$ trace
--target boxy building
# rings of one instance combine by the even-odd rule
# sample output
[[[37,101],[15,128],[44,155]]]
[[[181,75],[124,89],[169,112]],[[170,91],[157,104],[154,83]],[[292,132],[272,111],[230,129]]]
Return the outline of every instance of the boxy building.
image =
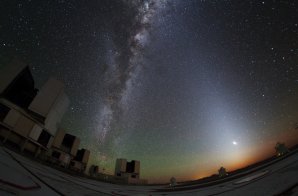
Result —
[[[50,161],[54,163],[59,164],[62,166],[67,167],[69,166],[71,160],[74,159],[77,154],[77,152],[80,142],[79,138],[70,134],[65,133],[63,130],[59,130],[56,135],[54,139],[50,153]]]
[[[122,179],[124,183],[133,184],[146,184],[147,182],[146,180],[142,179],[140,179],[140,161],[133,160],[129,162],[125,159],[124,159],[121,158],[116,160],[115,172],[114,176],[115,174],[116,179]]]
[[[78,150],[76,155],[72,161],[71,159],[70,165],[70,169],[80,172],[84,172],[85,171],[89,160],[90,152],[90,151],[85,149],[82,149]]]
[[[42,88],[39,92],[35,87],[34,80],[29,68],[27,65],[14,59],[10,64],[1,68],[0,73],[0,137],[3,143],[9,142],[10,143],[20,147],[21,151],[25,150],[35,154],[36,156],[42,151],[47,151],[50,147],[57,130],[57,123],[60,121],[68,106],[69,101],[64,91],[64,87],[62,83],[54,79],[50,79]]]

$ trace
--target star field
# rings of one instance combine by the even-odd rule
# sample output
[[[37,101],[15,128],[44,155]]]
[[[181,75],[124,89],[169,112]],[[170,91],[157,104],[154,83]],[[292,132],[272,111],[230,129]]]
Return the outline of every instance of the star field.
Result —
[[[297,125],[298,117],[298,7],[295,1],[169,1],[163,0],[125,1],[36,1],[32,0],[24,1],[0,1],[0,67],[15,56],[29,64],[38,88],[50,77],[54,77],[64,82],[71,104],[60,125],[69,132],[81,138],[81,146],[92,150],[90,164],[100,165],[108,173],[112,173],[116,158],[141,160],[141,176],[152,182],[168,181],[173,175],[179,180],[196,179],[216,172],[219,167],[223,166],[230,170],[239,168],[273,155],[275,142],[284,142],[289,146],[297,143],[298,139]]]

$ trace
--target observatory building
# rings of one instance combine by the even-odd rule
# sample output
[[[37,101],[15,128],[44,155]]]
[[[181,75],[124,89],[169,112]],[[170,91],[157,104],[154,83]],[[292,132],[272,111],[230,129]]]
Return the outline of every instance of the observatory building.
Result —
[[[64,85],[60,82],[54,79],[48,80],[41,90],[36,89],[33,77],[30,71],[29,66],[22,62],[15,60],[5,66],[1,67],[0,72],[0,139],[9,145],[17,146],[22,152],[25,151],[37,156],[42,152],[47,151],[51,146],[57,130],[57,125],[68,108],[69,102],[68,98],[64,92]]]
[[[121,158],[116,160],[115,173],[115,177],[118,178],[123,179],[125,183],[132,184],[147,184],[147,181],[143,179],[140,179],[140,161],[133,160],[129,162],[125,159],[124,159]]]
[[[65,167],[69,167],[70,161],[76,157],[80,141],[76,136],[66,133],[62,130],[59,130],[56,135],[52,145],[51,152],[51,159],[50,159],[52,163],[55,163]]]
[[[281,156],[289,152],[289,150],[285,145],[284,143],[280,143],[278,142],[275,147],[276,152],[276,156]]]
[[[70,163],[70,169],[72,169],[76,171],[81,172],[85,171],[87,166],[90,154],[90,151],[85,149],[81,149],[77,151],[76,155],[72,161]]]

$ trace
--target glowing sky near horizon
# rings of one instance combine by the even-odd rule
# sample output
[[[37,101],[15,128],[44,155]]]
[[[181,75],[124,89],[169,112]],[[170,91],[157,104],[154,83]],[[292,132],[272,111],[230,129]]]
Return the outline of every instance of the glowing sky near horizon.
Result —
[[[4,64],[15,55],[29,64],[37,85],[41,86],[51,75],[64,82],[71,104],[60,126],[81,138],[81,146],[91,150],[90,164],[97,164],[109,173],[113,173],[116,158],[141,160],[141,177],[146,178],[151,182],[168,181],[173,175],[178,180],[196,179],[216,172],[219,167],[223,166],[230,170],[235,169],[265,158],[273,153],[275,142],[280,141],[290,145],[298,142],[298,131],[296,124],[298,120],[298,7],[296,2],[258,1],[172,1],[160,0],[128,1],[113,0],[89,1],[20,1],[15,0],[0,2],[0,63]]]

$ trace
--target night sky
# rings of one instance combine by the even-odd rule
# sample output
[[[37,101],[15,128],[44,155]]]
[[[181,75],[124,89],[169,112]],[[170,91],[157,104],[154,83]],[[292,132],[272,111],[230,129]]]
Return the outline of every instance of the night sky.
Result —
[[[39,89],[49,77],[54,77],[64,82],[71,104],[60,125],[65,131],[81,137],[81,146],[91,150],[90,164],[96,164],[105,169],[105,173],[113,173],[116,158],[141,160],[141,177],[153,182],[169,181],[170,177],[174,176],[179,180],[195,179],[215,173],[220,166],[233,170],[263,159],[273,154],[276,141],[284,142],[289,146],[298,143],[298,51],[298,6],[296,1],[195,1],[149,0],[145,1],[127,0],[49,1],[31,0],[24,1],[8,0],[0,0],[0,67],[15,56],[29,64],[37,85]]]

